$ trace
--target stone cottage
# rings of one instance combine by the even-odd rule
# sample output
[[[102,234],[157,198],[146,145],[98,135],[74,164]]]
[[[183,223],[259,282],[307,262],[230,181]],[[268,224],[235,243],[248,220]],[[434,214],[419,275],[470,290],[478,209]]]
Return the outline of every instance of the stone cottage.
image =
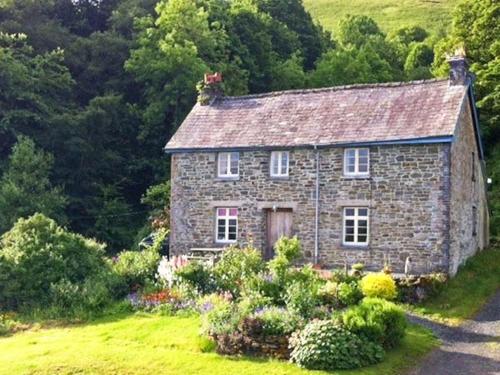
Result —
[[[220,79],[206,80],[209,91],[202,104],[197,103],[165,148],[171,155],[171,253],[185,253],[194,248],[211,248],[251,242],[269,259],[273,257],[273,244],[282,235],[296,235],[302,240],[304,261],[332,268],[361,261],[370,269],[380,269],[386,263],[400,273],[409,257],[414,272],[444,271],[454,275],[460,263],[488,244],[488,212],[486,196],[484,157],[470,75],[465,57],[450,58],[451,70],[450,79],[380,84],[357,85],[315,89],[286,91],[236,97],[223,97],[215,87]]]

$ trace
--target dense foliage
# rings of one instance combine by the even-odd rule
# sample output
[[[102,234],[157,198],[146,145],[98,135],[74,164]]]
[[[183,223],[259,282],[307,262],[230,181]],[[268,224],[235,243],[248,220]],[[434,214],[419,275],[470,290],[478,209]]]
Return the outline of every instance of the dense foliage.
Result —
[[[0,79],[3,83],[0,98],[0,175],[11,184],[0,191],[0,202],[25,201],[0,229],[6,231],[14,218],[27,215],[39,210],[68,225],[70,229],[107,243],[109,252],[115,253],[130,246],[154,227],[168,227],[168,212],[158,206],[168,207],[168,158],[162,156],[162,147],[179,125],[196,100],[196,84],[206,71],[221,71],[225,75],[224,90],[229,95],[318,86],[428,78],[437,38],[419,27],[407,27],[385,35],[373,20],[365,16],[351,16],[340,19],[338,35],[332,36],[313,20],[299,0],[288,1],[278,0],[161,0],[45,1],[13,0],[0,6]],[[43,207],[30,204],[30,189],[13,189],[17,177],[9,165],[8,158],[21,134],[34,142],[33,164],[39,164],[46,185],[39,187],[47,195],[57,192],[57,199],[38,203]],[[495,120],[494,96],[487,95],[495,86],[494,46],[488,53],[474,53],[471,57],[480,57],[482,67],[478,72],[482,104],[491,119]],[[477,21],[479,34],[467,35],[475,49],[484,51],[482,39],[494,25],[486,0],[469,12],[473,16],[487,21]],[[441,59],[445,48],[438,49],[436,59]]]
[[[348,369],[356,368],[379,362],[382,360],[384,353],[382,347],[375,343],[361,337],[336,324],[330,320],[316,320],[309,323],[305,328],[292,338],[291,343],[293,350],[291,354],[291,360],[300,366],[308,369],[319,370]]]
[[[360,283],[361,290],[366,297],[376,297],[391,300],[395,299],[397,295],[396,283],[390,275],[383,273],[375,273],[373,274],[369,274],[363,277]]]
[[[111,268],[104,258],[104,246],[94,241],[73,233],[69,232],[41,214],[37,214],[27,219],[19,219],[10,231],[6,232],[0,239],[0,305],[4,308],[30,309],[35,308],[53,308],[62,313],[78,308],[96,310],[104,306],[111,300],[122,296],[125,291],[121,279],[112,272]]]

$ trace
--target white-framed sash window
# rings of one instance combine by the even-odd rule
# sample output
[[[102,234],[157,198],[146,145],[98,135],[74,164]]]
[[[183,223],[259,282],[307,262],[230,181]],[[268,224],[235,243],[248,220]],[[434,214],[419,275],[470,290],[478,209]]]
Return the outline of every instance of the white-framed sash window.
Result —
[[[348,148],[344,150],[344,176],[369,176],[369,148]]]
[[[227,178],[235,178],[239,176],[239,152],[222,152],[218,154],[218,167],[217,173],[218,177]]]
[[[289,151],[271,151],[270,168],[270,173],[271,177],[287,177],[289,174]]]
[[[216,242],[221,243],[233,243],[237,241],[238,223],[238,208],[225,208],[221,207],[216,209]]]
[[[367,246],[369,239],[369,208],[365,207],[344,207],[343,212],[343,245],[363,246]]]

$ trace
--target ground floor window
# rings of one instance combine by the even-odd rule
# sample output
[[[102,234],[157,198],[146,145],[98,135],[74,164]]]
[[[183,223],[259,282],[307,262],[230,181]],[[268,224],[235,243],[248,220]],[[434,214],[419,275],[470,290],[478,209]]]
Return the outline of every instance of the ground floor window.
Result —
[[[346,245],[365,246],[368,244],[369,232],[369,209],[366,207],[345,207],[343,213],[343,244]]]
[[[229,243],[236,242],[237,238],[238,216],[238,208],[217,208],[216,213],[216,242],[225,243]]]

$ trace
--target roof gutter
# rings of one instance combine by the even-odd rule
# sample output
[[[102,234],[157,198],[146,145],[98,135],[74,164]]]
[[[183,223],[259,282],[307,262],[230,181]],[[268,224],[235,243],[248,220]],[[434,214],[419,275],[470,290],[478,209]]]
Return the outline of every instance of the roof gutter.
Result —
[[[451,143],[453,140],[453,135],[447,135],[445,136],[438,136],[404,139],[398,139],[382,141],[352,142],[346,142],[323,144],[320,145],[316,144],[281,145],[272,146],[268,145],[241,146],[229,147],[223,147],[177,148],[171,148],[165,147],[164,152],[168,154],[181,153],[208,152],[231,151],[242,151],[271,150],[307,149],[337,148],[352,147],[377,146],[390,145],[407,145],[424,144],[447,143]]]

